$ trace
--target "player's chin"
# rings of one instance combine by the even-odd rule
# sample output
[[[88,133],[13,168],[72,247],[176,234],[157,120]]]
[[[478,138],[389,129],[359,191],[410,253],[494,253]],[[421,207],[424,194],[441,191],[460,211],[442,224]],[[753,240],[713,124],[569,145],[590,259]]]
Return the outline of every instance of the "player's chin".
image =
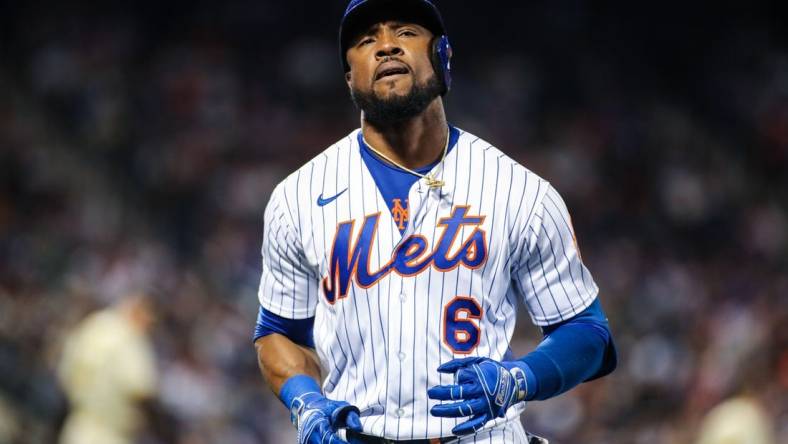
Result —
[[[411,93],[414,85],[411,76],[399,75],[378,80],[374,83],[373,88],[375,95],[380,99],[385,99],[397,96],[405,96]]]

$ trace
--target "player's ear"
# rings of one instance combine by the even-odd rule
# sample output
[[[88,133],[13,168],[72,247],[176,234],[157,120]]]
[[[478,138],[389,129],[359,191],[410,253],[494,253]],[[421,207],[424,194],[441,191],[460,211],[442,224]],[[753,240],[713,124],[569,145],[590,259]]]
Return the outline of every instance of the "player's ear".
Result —
[[[349,71],[345,73],[345,79],[348,86],[349,87],[351,87],[351,71]]]

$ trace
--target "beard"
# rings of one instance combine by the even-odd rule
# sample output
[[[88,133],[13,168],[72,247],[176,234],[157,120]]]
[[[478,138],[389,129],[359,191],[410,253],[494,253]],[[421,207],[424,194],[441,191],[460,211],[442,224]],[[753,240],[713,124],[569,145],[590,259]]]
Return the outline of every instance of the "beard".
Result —
[[[351,88],[351,96],[355,104],[364,114],[364,119],[375,127],[388,127],[400,124],[421,114],[433,100],[441,95],[442,89],[437,77],[434,75],[424,84],[415,83],[409,92],[404,95],[393,95],[388,98],[382,98],[377,96],[374,91],[366,92]]]

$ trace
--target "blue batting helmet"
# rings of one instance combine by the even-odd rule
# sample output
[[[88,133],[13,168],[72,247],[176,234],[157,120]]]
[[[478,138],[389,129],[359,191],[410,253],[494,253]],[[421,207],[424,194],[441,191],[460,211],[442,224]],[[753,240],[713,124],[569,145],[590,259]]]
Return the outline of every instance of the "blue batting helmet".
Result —
[[[351,0],[343,16],[340,27],[340,51],[341,59],[345,72],[349,72],[350,68],[346,55],[353,38],[373,24],[386,20],[403,20],[419,24],[430,30],[435,36],[433,40],[431,58],[436,74],[443,84],[443,95],[449,90],[451,85],[450,62],[452,51],[440,12],[431,0]]]

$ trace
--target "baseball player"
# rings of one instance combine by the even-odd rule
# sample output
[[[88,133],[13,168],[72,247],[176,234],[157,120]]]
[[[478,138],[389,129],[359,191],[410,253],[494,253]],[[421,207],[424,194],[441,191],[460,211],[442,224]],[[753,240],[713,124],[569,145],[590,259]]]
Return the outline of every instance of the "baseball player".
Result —
[[[262,375],[289,410],[301,443],[542,443],[526,433],[518,419],[528,401],[555,397],[580,383],[606,375],[616,367],[616,352],[593,278],[581,260],[567,208],[554,187],[483,140],[447,123],[442,100],[451,87],[451,48],[440,13],[430,0],[351,0],[340,25],[341,57],[350,94],[361,112],[361,126],[291,174],[274,189],[266,210],[262,252],[263,262],[255,343]],[[520,302],[526,305],[533,323],[543,328],[544,340],[527,356],[513,356],[509,347]]]

